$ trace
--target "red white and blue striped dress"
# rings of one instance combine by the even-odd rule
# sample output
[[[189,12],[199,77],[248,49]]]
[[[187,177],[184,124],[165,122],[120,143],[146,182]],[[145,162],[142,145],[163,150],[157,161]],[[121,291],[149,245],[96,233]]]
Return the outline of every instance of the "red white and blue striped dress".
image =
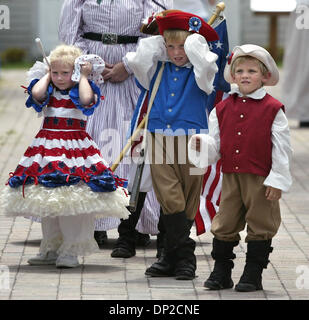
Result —
[[[124,188],[125,182],[117,177],[108,169],[108,165],[102,157],[97,145],[85,130],[88,115],[91,115],[100,102],[100,90],[93,82],[89,82],[97,98],[97,102],[91,106],[87,107],[82,106],[79,101],[78,84],[69,90],[60,91],[50,84],[48,88],[46,100],[40,105],[32,98],[31,91],[38,79],[31,82],[28,88],[29,97],[26,103],[26,107],[33,107],[36,111],[44,113],[44,119],[42,127],[22,157],[15,171],[11,173],[6,187],[2,195],[2,206],[6,215],[21,216],[53,217],[60,216],[70,216],[82,214],[94,214],[100,217],[110,217],[127,218],[129,213],[126,207],[129,201]]]
[[[63,4],[59,21],[59,38],[62,42],[77,46],[86,54],[98,54],[105,62],[113,64],[121,62],[126,53],[136,51],[137,43],[111,45],[83,38],[82,35],[87,32],[104,33],[115,33],[119,35],[127,35],[145,37],[140,31],[142,21],[156,12],[172,8],[173,0],[141,0],[137,1],[129,0],[104,0],[100,1],[92,0],[65,0]],[[127,142],[127,133],[129,129],[131,120],[140,92],[135,83],[134,75],[132,75],[125,81],[117,83],[106,82],[100,85],[101,94],[105,96],[104,108],[98,108],[87,123],[87,130],[99,147],[103,156],[111,165],[118,156]],[[147,195],[140,219],[137,225],[137,230],[143,233],[156,234],[160,208],[153,190]],[[109,230],[117,227],[120,219],[109,218],[96,220],[96,230]],[[130,162],[123,160],[116,169],[116,173],[121,177],[125,178],[129,177]]]

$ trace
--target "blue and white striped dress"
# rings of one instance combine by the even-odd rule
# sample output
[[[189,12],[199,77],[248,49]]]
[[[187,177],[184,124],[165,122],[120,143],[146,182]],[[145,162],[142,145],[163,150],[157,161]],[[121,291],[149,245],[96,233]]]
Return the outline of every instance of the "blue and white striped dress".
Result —
[[[104,0],[100,1],[94,0],[65,0],[62,8],[59,27],[59,39],[67,44],[74,44],[87,53],[97,54],[107,63],[114,64],[120,62],[127,52],[136,50],[137,44],[132,43],[126,44],[107,45],[97,41],[88,40],[81,37],[85,32],[106,33],[115,33],[119,35],[144,36],[139,30],[143,19],[152,15],[153,13],[172,8],[173,0]],[[134,75],[132,75],[122,83],[114,83],[106,82],[100,86],[101,94],[106,97],[102,102],[102,106],[88,119],[87,130],[99,147],[104,159],[111,165],[120,153],[126,142],[126,136],[137,100],[140,92],[135,83]],[[147,196],[137,227],[139,232],[155,234],[158,232],[157,226],[159,215],[159,205],[152,190]],[[96,230],[109,230],[117,227],[120,219],[114,218],[96,220]],[[124,178],[128,177],[129,165],[124,161],[117,167],[116,174]]]

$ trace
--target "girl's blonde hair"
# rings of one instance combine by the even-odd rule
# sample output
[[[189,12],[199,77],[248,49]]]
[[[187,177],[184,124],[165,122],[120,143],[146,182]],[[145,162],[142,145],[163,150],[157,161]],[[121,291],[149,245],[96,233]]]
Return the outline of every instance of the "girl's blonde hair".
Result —
[[[191,32],[179,29],[168,29],[163,32],[163,35],[165,39],[165,41],[170,42],[175,42],[173,41],[180,42],[184,42],[188,36],[192,34]]]
[[[240,56],[235,59],[232,64],[231,69],[231,74],[233,75],[235,74],[235,70],[238,65],[249,60],[257,62],[259,66],[261,72],[263,76],[266,76],[269,71],[268,70],[264,63],[258,59],[254,57],[247,55],[243,56]]]
[[[81,55],[82,53],[80,49],[72,45],[67,45],[63,44],[58,46],[53,50],[51,52],[49,58],[51,63],[56,62],[54,61],[59,61],[67,65],[74,66],[75,59]]]

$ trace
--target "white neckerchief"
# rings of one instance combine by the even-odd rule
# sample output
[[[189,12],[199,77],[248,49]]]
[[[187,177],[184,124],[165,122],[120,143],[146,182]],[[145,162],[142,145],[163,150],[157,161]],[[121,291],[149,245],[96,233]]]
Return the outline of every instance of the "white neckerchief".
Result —
[[[267,93],[264,87],[262,87],[247,95],[246,97],[251,98],[257,100],[263,99]],[[235,93],[240,97],[242,97],[244,96],[239,90],[238,86],[233,87],[229,93],[231,95]]]

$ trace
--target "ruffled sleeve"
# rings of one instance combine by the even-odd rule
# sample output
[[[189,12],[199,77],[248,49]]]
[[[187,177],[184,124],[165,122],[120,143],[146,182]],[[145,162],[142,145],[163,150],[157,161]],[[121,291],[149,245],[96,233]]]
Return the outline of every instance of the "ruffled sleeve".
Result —
[[[43,107],[47,105],[49,101],[51,95],[53,91],[53,88],[51,84],[48,86],[46,94],[46,97],[42,103],[39,102],[33,98],[32,93],[32,89],[34,86],[39,80],[40,79],[35,79],[33,80],[32,80],[27,89],[29,96],[25,104],[27,108],[33,107],[38,113],[42,111]]]
[[[293,151],[291,147],[290,138],[290,134],[289,130],[288,121],[283,111],[279,110],[274,120],[271,131],[272,133],[271,139],[272,143],[272,166],[269,174],[266,178],[263,184],[266,186],[271,186],[279,189],[284,192],[288,192],[292,184],[292,177],[290,171],[290,165]]]
[[[84,24],[82,16],[82,11],[85,0],[66,0],[63,4],[60,15],[58,31],[59,40],[65,43],[65,44],[74,45],[78,47],[85,53],[87,53],[88,47],[85,40],[81,37],[83,33],[83,24]]]
[[[186,42],[185,40],[184,48],[189,60],[192,64],[194,68],[194,72],[196,81],[199,88],[209,94],[213,91],[213,82],[218,69],[216,62],[218,56],[214,53],[210,51],[208,44],[203,36],[195,33],[187,37]]]
[[[124,60],[129,67],[133,72],[136,78],[142,86],[148,90],[150,85],[151,80],[155,73],[157,69],[158,61],[167,61],[168,59],[164,42],[164,38],[160,35],[158,36],[154,36],[140,40],[139,44],[137,48],[136,52],[128,52],[124,58]]]
[[[221,158],[220,149],[220,130],[217,116],[215,107],[211,112],[209,118],[209,134],[201,134],[193,135],[190,139],[188,145],[188,158],[190,162],[194,165],[199,168],[205,168],[217,162]],[[200,152],[196,151],[192,146],[192,141],[193,137],[200,137]]]
[[[72,101],[75,105],[76,107],[82,111],[84,115],[88,116],[92,115],[94,111],[98,106],[100,103],[101,95],[99,87],[93,83],[94,82],[88,80],[89,83],[95,95],[95,103],[92,104],[88,106],[84,106],[80,103],[79,94],[79,85],[77,84],[70,90],[69,95]]]

